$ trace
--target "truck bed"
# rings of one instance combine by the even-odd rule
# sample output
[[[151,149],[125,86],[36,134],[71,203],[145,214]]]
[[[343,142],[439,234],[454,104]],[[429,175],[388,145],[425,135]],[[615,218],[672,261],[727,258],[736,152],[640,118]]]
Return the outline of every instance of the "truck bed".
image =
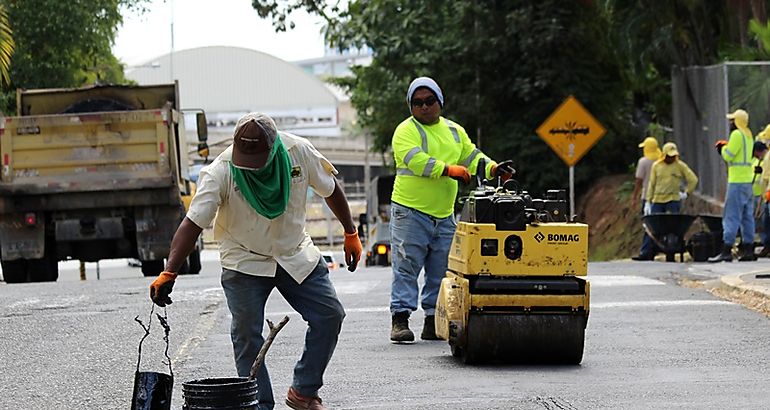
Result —
[[[174,112],[169,109],[70,114],[38,115],[22,117],[8,117],[0,121],[0,156],[2,160],[2,172],[0,176],[0,196],[11,195],[31,195],[160,188],[169,187],[175,184],[167,156],[173,147],[168,147],[169,117]]]

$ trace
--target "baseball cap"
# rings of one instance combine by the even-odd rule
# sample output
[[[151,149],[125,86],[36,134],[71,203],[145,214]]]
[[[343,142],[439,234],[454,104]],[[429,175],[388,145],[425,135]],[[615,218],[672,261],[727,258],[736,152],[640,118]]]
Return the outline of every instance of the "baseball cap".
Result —
[[[676,145],[672,142],[667,142],[669,143],[664,144],[662,148],[663,153],[667,156],[679,156],[679,153]]]

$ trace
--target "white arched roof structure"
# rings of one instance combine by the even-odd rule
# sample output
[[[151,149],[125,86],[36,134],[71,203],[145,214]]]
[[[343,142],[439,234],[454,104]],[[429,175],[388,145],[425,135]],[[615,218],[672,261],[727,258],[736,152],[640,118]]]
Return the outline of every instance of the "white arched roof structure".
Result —
[[[337,108],[337,100],[333,94],[321,81],[305,72],[295,65],[262,52],[245,48],[221,46],[211,46],[178,51],[161,56],[134,67],[127,67],[127,77],[142,85],[168,83],[175,79],[179,81],[181,108],[202,108],[208,112],[217,113],[258,111],[275,112]]]

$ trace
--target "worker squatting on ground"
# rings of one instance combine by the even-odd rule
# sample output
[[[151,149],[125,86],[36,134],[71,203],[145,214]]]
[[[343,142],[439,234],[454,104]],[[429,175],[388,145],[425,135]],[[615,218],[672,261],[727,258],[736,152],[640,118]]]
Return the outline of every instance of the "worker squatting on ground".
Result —
[[[639,158],[636,169],[634,190],[632,196],[632,209],[636,209],[639,205],[639,200],[641,197],[641,205],[640,212],[644,213],[644,209],[647,202],[645,198],[651,169],[653,164],[663,157],[657,139],[653,137],[647,137],[637,146],[643,149],[643,156]],[[631,258],[634,260],[652,260],[656,253],[656,247],[654,243],[647,233],[643,229],[643,238],[639,254]]]
[[[412,115],[397,126],[392,139],[392,144],[397,171],[392,194],[391,218],[390,223],[393,277],[390,306],[392,317],[391,342],[413,342],[415,337],[408,324],[410,313],[417,309],[418,297],[418,276],[424,266],[424,284],[420,298],[425,317],[421,338],[425,340],[435,340],[434,313],[441,279],[445,276],[449,249],[455,231],[454,204],[458,188],[457,181],[469,182],[481,157],[487,161],[485,177],[489,179],[500,169],[503,179],[509,179],[513,171],[509,160],[498,164],[492,161],[472,143],[463,127],[441,116],[444,100],[442,90],[432,78],[418,77],[408,87],[407,99]]]
[[[718,141],[716,145],[717,150],[725,161],[728,169],[728,177],[727,192],[724,207],[722,224],[723,228],[723,247],[719,255],[709,258],[709,262],[733,261],[732,248],[735,242],[739,228],[742,239],[740,247],[741,252],[740,261],[756,260],[753,249],[755,227],[753,211],[754,203],[753,199],[752,184],[755,175],[752,163],[753,137],[748,125],[749,119],[748,113],[740,108],[726,116],[730,121],[730,135],[728,141]]]
[[[264,307],[270,293],[275,287],[309,325],[305,338],[304,350],[294,369],[294,378],[285,401],[293,409],[324,409],[317,393],[323,383],[323,374],[334,351],[345,313],[329,277],[327,266],[305,229],[306,202],[308,186],[323,197],[343,226],[345,259],[351,272],[356,269],[362,249],[344,192],[334,176],[337,171],[307,140],[284,132],[278,132],[272,118],[260,113],[250,113],[240,119],[235,127],[233,144],[200,172],[198,187],[186,217],[180,225],[173,239],[166,269],[150,286],[150,298],[161,307],[171,303],[170,294],[179,269],[202,230],[214,220],[214,234],[220,245],[222,272],[221,281],[232,317],[231,336],[238,375],[246,378],[263,342]],[[259,410],[273,409],[274,400],[267,368],[263,365],[257,375]]]

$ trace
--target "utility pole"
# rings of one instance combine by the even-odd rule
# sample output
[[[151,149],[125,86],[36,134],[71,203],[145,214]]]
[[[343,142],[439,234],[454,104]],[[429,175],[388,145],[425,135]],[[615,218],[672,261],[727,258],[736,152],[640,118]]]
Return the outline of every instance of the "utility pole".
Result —
[[[170,7],[171,11],[170,24],[170,53],[169,57],[170,63],[169,62],[170,70],[170,81],[173,82],[174,80],[174,71],[173,67],[174,53],[174,0],[170,0]]]

